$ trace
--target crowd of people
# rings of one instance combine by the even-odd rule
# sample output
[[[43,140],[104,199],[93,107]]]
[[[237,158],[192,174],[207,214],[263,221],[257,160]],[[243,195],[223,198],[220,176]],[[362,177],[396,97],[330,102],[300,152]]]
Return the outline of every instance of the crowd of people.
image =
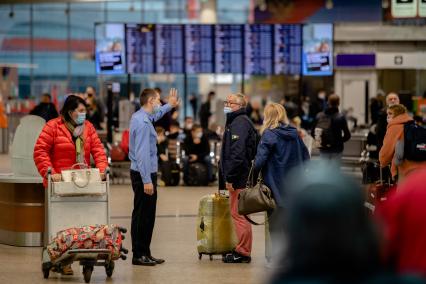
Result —
[[[168,139],[182,139],[186,153],[185,170],[192,161],[210,164],[209,139],[221,139],[222,145],[219,166],[219,186],[229,191],[230,210],[238,241],[234,250],[223,258],[224,263],[250,263],[253,237],[251,225],[246,218],[238,213],[238,196],[248,183],[250,169],[262,177],[266,186],[271,189],[277,207],[268,213],[274,251],[274,263],[277,268],[271,281],[275,283],[311,281],[325,283],[423,283],[419,277],[426,277],[426,227],[422,225],[426,217],[424,206],[426,189],[422,181],[426,176],[426,162],[408,160],[404,154],[404,126],[414,121],[395,93],[387,94],[385,104],[375,117],[375,149],[381,167],[391,166],[391,174],[398,183],[397,190],[385,201],[378,205],[373,219],[364,206],[364,197],[360,186],[340,173],[338,164],[326,162],[339,159],[345,142],[351,138],[346,118],[339,110],[339,97],[333,94],[328,97],[320,93],[316,104],[304,109],[315,109],[315,118],[310,121],[311,131],[318,145],[322,159],[318,163],[310,162],[310,155],[297,121],[288,114],[293,107],[287,100],[280,103],[266,103],[262,114],[258,105],[251,105],[247,97],[241,94],[231,94],[225,99],[223,110],[227,120],[223,133],[209,132],[208,123],[196,124],[193,118],[187,117],[182,130],[173,115],[180,103],[176,89],[171,89],[167,98],[161,102],[160,89],[144,89],[140,96],[140,109],[132,115],[128,136],[131,182],[134,194],[131,231],[133,256],[132,265],[155,266],[166,261],[153,256],[150,247],[154,228],[157,199],[157,174],[161,163],[168,161]],[[95,123],[88,121],[95,112],[102,126],[102,106],[96,99],[95,88],[88,88],[85,96],[68,95],[59,114],[53,111],[49,95],[43,95],[41,103],[33,112],[48,121],[34,146],[34,160],[40,175],[46,178],[47,169],[52,168],[52,180],[61,180],[60,171],[77,163],[90,164],[90,155],[94,157],[95,166],[103,173],[107,166],[107,158],[96,131]],[[200,119],[209,120],[211,113],[208,108],[215,93],[210,93],[205,106],[201,108]],[[73,274],[70,266],[63,268],[62,274]],[[208,176],[213,179],[211,167]]]

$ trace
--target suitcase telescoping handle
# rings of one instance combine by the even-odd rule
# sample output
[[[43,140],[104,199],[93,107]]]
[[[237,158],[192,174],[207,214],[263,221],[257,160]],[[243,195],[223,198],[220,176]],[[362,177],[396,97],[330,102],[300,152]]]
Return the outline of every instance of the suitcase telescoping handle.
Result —
[[[384,169],[388,169],[389,171],[389,166],[383,167],[380,166],[380,164],[379,164],[379,168],[380,182],[379,180],[380,185],[383,185],[384,184],[383,175],[383,171]],[[390,186],[392,179],[391,181],[391,176],[388,176],[388,183]]]

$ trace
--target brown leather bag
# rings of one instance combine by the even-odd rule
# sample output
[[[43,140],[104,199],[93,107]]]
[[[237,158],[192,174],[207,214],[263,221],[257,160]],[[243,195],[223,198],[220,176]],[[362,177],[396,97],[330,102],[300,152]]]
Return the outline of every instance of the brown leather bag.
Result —
[[[250,171],[246,189],[240,192],[239,196],[238,207],[238,212],[240,215],[244,215],[247,220],[251,223],[255,225],[261,225],[256,223],[246,216],[250,214],[257,213],[265,211],[273,210],[277,207],[273,198],[271,190],[263,183],[262,176],[260,172],[256,184],[254,184],[253,179],[253,172],[254,164]]]

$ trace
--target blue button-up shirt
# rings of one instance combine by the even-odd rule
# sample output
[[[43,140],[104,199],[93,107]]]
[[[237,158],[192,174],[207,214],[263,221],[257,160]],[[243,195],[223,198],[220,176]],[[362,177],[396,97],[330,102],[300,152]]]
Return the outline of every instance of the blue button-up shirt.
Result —
[[[141,177],[144,184],[152,183],[151,176],[152,173],[157,173],[158,169],[157,145],[157,135],[152,122],[155,122],[162,118],[167,112],[171,111],[172,108],[168,103],[160,108],[160,110],[154,114],[146,113],[143,108],[133,114],[130,121],[129,153],[129,158],[131,162],[131,170],[140,172]]]

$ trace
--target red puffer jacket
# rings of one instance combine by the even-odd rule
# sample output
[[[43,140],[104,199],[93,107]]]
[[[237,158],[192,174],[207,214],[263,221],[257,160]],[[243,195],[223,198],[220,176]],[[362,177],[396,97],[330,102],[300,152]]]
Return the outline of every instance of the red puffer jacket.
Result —
[[[76,163],[76,155],[75,144],[73,141],[70,131],[68,130],[61,117],[50,120],[44,127],[38,138],[34,148],[34,161],[40,174],[44,179],[44,186],[46,187],[47,183],[46,178],[48,168],[52,167],[52,174],[61,173],[62,170],[68,169]],[[102,144],[92,124],[86,120],[83,136],[84,141],[85,159],[86,164],[90,165],[90,154],[92,154],[97,168],[99,168],[100,172],[104,172],[108,165],[107,158]]]

